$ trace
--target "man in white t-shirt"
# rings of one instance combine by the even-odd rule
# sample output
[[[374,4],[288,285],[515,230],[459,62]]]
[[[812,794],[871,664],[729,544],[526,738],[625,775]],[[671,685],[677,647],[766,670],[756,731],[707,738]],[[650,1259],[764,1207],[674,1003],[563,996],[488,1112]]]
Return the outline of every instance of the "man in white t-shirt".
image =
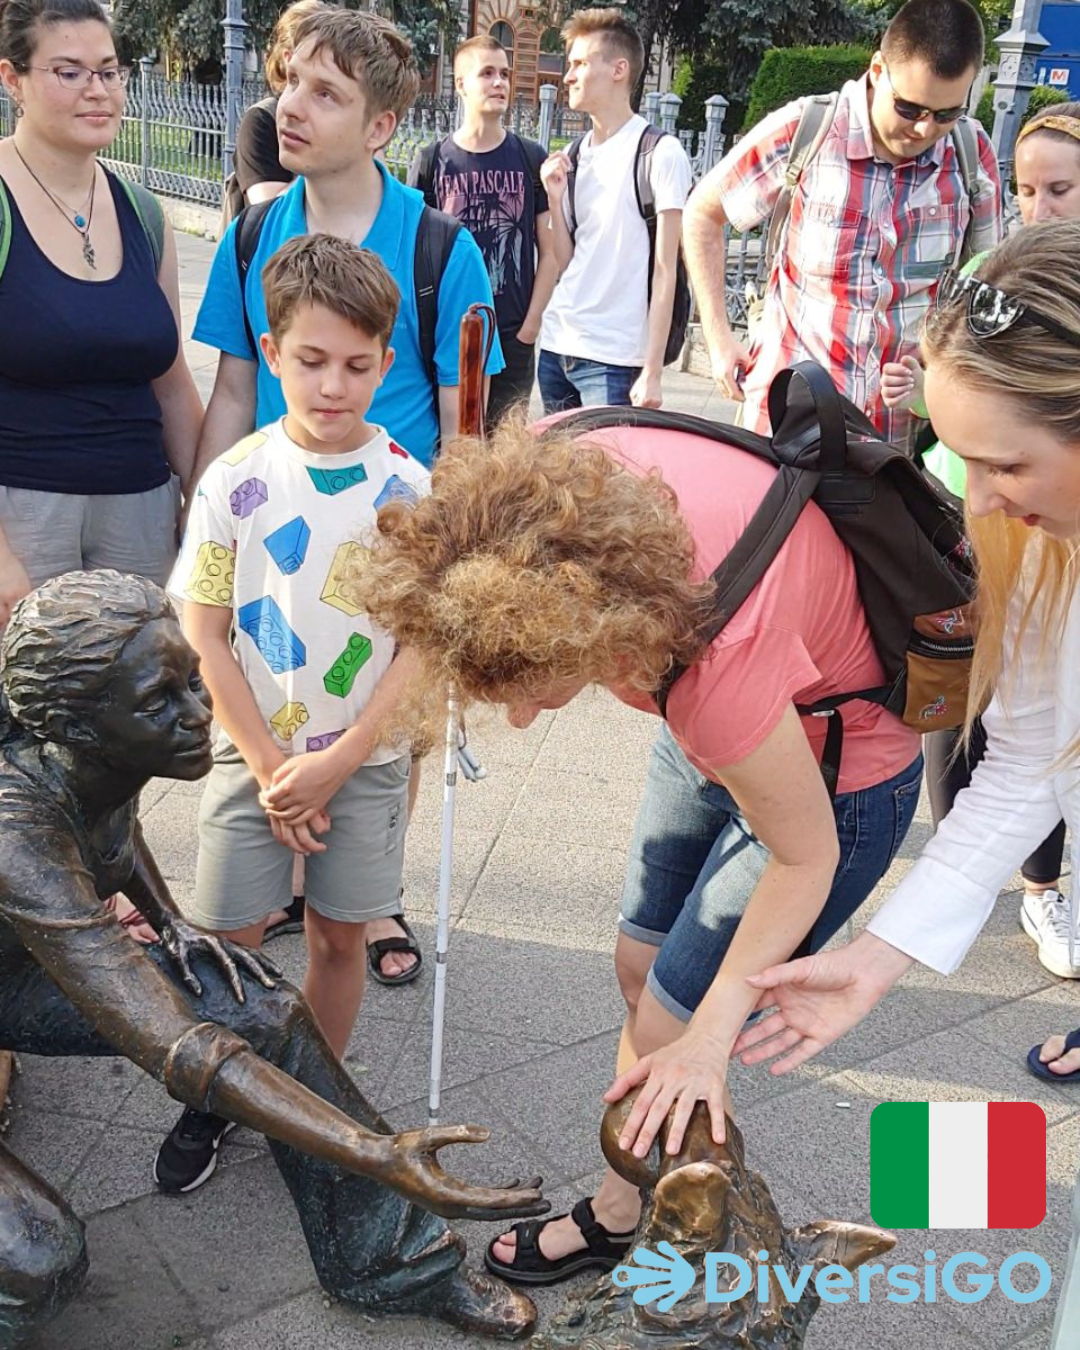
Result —
[[[574,14],[561,31],[568,45],[565,82],[570,108],[590,114],[593,127],[580,144],[576,167],[566,150],[552,153],[540,170],[551,209],[551,227],[561,275],[542,323],[538,377],[545,413],[581,406],[626,405],[660,407],[664,354],[673,312],[682,212],[691,184],[690,162],[676,136],[663,136],[652,149],[648,173],[656,210],[656,239],[651,274],[649,231],[639,205],[635,182],[639,145],[648,123],[632,110],[630,99],[645,61],[640,37],[618,9],[587,9]],[[573,175],[572,200],[567,184]]]

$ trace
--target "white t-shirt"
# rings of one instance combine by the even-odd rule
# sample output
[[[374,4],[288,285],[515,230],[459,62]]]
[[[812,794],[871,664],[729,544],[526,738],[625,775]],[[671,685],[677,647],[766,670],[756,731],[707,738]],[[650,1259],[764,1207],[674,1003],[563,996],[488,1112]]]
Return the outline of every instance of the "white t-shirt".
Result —
[[[638,208],[634,179],[636,151],[648,122],[635,114],[618,132],[596,147],[590,130],[581,144],[574,191],[574,205],[577,222],[572,259],[557,285],[543,318],[540,343],[542,349],[564,356],[580,357],[613,365],[642,366],[647,348],[649,264],[648,230]],[[683,209],[691,186],[692,173],[688,158],[677,137],[666,135],[658,142],[652,154],[650,179],[657,212]],[[564,217],[570,222],[568,193],[563,200]]]
[[[373,530],[378,509],[392,498],[414,500],[429,484],[429,473],[381,429],[363,448],[345,455],[314,455],[291,441],[281,420],[244,439],[210,466],[199,484],[169,590],[180,601],[232,608],[235,616],[234,650],[247,682],[276,742],[286,754],[323,750],[354,724],[392,660],[395,642],[351,601],[344,579],[361,542]],[[401,750],[379,746],[367,762],[378,765],[400,757]]]

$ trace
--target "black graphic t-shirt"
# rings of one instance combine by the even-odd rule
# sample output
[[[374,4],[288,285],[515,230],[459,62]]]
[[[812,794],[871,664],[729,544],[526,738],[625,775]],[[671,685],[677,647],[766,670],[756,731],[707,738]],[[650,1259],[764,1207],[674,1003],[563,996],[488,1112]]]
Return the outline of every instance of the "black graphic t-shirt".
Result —
[[[534,281],[536,257],[536,217],[550,209],[538,172],[546,154],[540,145],[507,132],[501,147],[478,154],[460,149],[451,136],[416,157],[409,176],[409,184],[422,190],[428,202],[458,219],[476,239],[488,269],[500,332],[516,333],[527,313]]]

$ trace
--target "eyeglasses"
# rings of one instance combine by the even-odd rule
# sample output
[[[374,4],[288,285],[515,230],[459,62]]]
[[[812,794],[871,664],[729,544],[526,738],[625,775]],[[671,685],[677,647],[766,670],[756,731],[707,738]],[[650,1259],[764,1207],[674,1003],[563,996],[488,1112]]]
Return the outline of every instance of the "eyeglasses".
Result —
[[[76,90],[88,87],[95,77],[100,80],[103,88],[111,92],[127,85],[131,73],[130,68],[121,66],[107,67],[99,70],[77,65],[63,65],[65,66],[29,67],[32,69],[53,74],[63,89]]]
[[[882,62],[892,90],[894,109],[898,116],[907,121],[914,123],[930,118],[938,125],[947,125],[956,121],[968,111],[969,107],[967,103],[958,106],[936,110],[925,108],[902,98],[897,95],[887,64]]]
[[[940,311],[966,299],[968,328],[974,337],[983,339],[999,335],[1015,325],[1035,326],[1080,349],[1080,334],[1062,325],[1016,298],[980,279],[976,276],[956,277],[947,276],[942,280],[935,298],[935,309]]]

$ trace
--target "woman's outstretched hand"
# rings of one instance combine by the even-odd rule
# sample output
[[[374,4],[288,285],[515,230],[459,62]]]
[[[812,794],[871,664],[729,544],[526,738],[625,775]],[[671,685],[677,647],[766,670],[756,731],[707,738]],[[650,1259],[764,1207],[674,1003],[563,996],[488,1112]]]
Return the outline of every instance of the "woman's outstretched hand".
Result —
[[[796,1069],[861,1021],[913,962],[912,958],[872,934],[864,933],[847,946],[768,968],[747,981],[761,992],[757,1008],[774,1009],[740,1034],[731,1052],[747,1066],[774,1059],[770,1072],[777,1076]]]
[[[698,1101],[705,1101],[709,1108],[714,1142],[721,1144],[725,1137],[724,1114],[725,1088],[728,1057],[718,1042],[690,1027],[679,1039],[642,1058],[616,1079],[603,1097],[609,1104],[621,1100],[632,1088],[643,1085],[620,1136],[620,1147],[640,1158],[645,1158],[668,1115],[672,1111],[665,1150],[673,1156],[680,1151],[687,1126]]]

